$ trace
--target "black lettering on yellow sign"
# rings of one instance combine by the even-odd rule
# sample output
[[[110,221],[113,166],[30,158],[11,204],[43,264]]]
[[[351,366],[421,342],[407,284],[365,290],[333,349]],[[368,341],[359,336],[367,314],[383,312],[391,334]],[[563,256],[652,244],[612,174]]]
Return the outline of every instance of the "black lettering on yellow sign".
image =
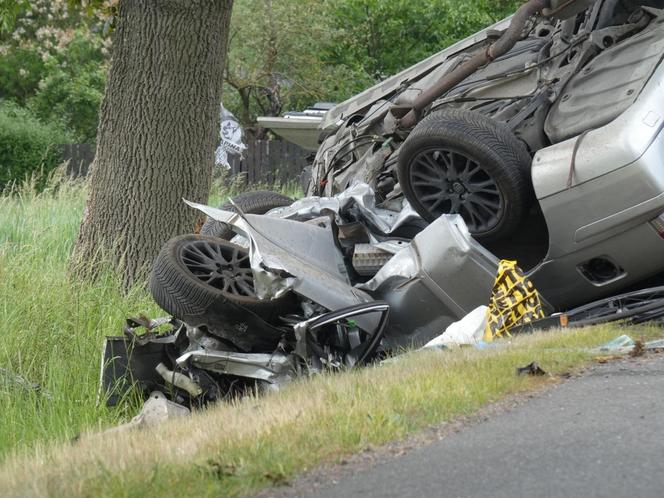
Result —
[[[516,265],[516,261],[501,260],[491,296],[484,339],[489,342],[496,337],[500,337],[504,334],[509,336],[509,330],[518,325],[524,324],[544,317],[543,311],[539,294],[530,280],[525,276],[520,268]]]

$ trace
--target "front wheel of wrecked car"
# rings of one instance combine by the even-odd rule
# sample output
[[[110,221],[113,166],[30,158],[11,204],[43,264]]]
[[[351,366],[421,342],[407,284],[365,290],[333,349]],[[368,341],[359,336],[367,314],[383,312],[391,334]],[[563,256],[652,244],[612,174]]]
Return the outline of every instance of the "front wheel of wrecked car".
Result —
[[[446,110],[433,113],[422,120],[412,131],[399,151],[398,178],[405,196],[417,212],[427,221],[432,221],[444,214],[461,214],[471,234],[481,242],[492,242],[509,236],[525,218],[533,198],[530,174],[531,158],[524,144],[506,127],[477,112],[464,110]]]
[[[219,238],[196,235],[184,235],[173,238],[165,244],[155,260],[150,282],[150,290],[157,304],[166,311],[190,326],[208,328],[210,332],[228,339],[244,350],[255,350],[256,343],[264,343],[268,349],[274,340],[281,335],[267,324],[281,315],[289,313],[293,308],[295,301],[291,293],[272,300],[262,300],[257,297],[247,249]]]

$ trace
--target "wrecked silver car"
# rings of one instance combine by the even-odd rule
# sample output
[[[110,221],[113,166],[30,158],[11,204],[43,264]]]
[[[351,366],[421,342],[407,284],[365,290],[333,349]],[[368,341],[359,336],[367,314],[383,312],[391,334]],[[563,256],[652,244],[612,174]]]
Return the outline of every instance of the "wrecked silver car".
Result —
[[[472,239],[460,215],[442,216],[410,240],[382,234],[354,220],[360,210],[373,214],[387,232],[406,226],[411,215],[381,219],[382,211],[363,202],[374,198],[368,185],[358,185],[342,198],[306,199],[267,216],[227,211],[189,203],[232,230],[232,240],[202,235],[184,235],[168,241],[155,261],[150,287],[157,304],[176,318],[159,322],[143,319],[129,319],[124,336],[106,340],[102,362],[102,383],[113,404],[136,382],[146,393],[156,390],[170,392],[173,400],[190,403],[216,400],[252,389],[268,389],[280,386],[301,375],[364,365],[391,351],[426,342],[450,324],[488,300],[498,267],[497,259]],[[457,282],[452,290],[445,282]],[[436,252],[426,250],[434,244]]]
[[[664,1],[611,0],[550,2],[535,0],[526,3],[514,16],[448,48],[332,109],[322,125],[323,140],[315,160],[308,195],[334,195],[361,180],[374,188],[378,203],[404,199],[428,222],[445,213],[460,213],[474,237],[498,257],[518,260],[538,288],[556,308],[564,309],[615,293],[664,270],[664,180],[662,120],[664,68]]]
[[[513,16],[445,50],[332,109],[326,116],[306,198],[294,202],[267,191],[248,194],[221,209],[190,203],[209,217],[200,235],[177,236],[165,245],[154,265],[150,288],[157,303],[173,317],[166,334],[136,334],[140,325],[152,332],[158,327],[149,320],[129,322],[125,336],[106,341],[103,382],[108,392],[123,393],[130,382],[138,382],[145,391],[170,389],[172,399],[195,401],[220,399],[237,389],[272,388],[305,373],[355,367],[403,347],[425,344],[452,323],[489,301],[500,258],[518,260],[543,296],[546,311],[563,310],[628,287],[664,270],[664,139],[662,135],[664,28],[664,1],[597,0],[530,0]]]

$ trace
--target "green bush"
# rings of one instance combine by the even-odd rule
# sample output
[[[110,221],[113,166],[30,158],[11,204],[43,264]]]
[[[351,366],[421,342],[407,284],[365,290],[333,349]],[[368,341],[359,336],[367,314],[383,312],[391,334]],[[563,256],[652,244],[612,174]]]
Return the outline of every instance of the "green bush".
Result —
[[[0,53],[0,99],[13,100],[22,105],[25,104],[27,98],[34,94],[44,73],[44,62],[37,51],[29,48],[17,47],[7,51],[4,53]]]
[[[0,191],[13,181],[19,182],[34,174],[41,178],[50,172],[60,163],[62,155],[62,145],[71,141],[70,136],[55,124],[42,124],[31,112],[12,103],[0,101]]]
[[[43,122],[57,122],[72,132],[77,142],[94,143],[97,131],[98,113],[106,82],[106,71],[101,40],[79,30],[73,37],[64,50],[56,55],[47,59],[44,65],[44,74],[34,95],[28,99],[28,106]]]

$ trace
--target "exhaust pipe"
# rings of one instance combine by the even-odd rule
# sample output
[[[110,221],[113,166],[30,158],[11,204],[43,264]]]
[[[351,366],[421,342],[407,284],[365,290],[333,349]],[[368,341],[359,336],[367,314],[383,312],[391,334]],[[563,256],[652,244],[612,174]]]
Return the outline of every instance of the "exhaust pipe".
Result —
[[[432,86],[419,95],[414,102],[411,109],[399,122],[399,129],[409,129],[416,125],[420,119],[422,110],[432,103],[441,96],[473,74],[482,67],[511,50],[522,35],[526,23],[530,17],[551,7],[550,0],[530,0],[517,10],[508,29],[502,35],[499,39],[492,44],[483,52],[479,53],[449,73],[443,76]]]

